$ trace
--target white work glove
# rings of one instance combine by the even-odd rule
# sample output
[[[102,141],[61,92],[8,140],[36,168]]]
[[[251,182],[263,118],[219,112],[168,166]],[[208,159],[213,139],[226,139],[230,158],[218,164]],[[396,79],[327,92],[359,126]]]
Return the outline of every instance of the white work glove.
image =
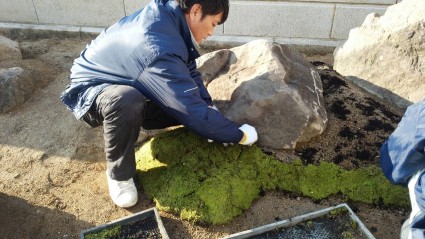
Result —
[[[243,124],[239,129],[244,133],[244,135],[242,139],[239,143],[239,144],[251,146],[253,144],[258,140],[258,136],[255,128],[247,124]]]

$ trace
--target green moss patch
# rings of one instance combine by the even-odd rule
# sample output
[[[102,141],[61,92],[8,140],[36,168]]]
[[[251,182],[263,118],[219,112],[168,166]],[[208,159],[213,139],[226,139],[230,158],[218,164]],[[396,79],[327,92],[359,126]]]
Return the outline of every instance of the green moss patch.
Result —
[[[136,153],[138,174],[145,191],[157,204],[158,209],[178,214],[183,219],[195,222],[202,222],[214,224],[221,224],[226,223],[249,207],[262,191],[279,189],[319,200],[334,194],[341,193],[345,199],[374,204],[382,203],[391,206],[409,206],[408,189],[393,185],[386,179],[379,168],[373,165],[367,168],[348,171],[343,169],[335,164],[324,162],[317,166],[311,165],[303,166],[300,159],[288,164],[281,162],[270,156],[263,153],[260,148],[237,145],[226,147],[217,143],[209,143],[204,139],[197,136],[184,128],[174,130],[163,133],[152,139],[139,148]]]
[[[105,229],[97,233],[93,233],[89,234],[84,237],[86,239],[104,239],[113,238],[117,238],[121,229],[121,227],[120,225]]]

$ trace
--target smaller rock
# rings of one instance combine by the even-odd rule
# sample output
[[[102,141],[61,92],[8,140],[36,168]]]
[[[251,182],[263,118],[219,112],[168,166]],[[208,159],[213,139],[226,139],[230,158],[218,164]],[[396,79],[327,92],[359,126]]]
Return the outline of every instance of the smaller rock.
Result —
[[[33,90],[33,83],[31,78],[30,73],[19,67],[14,67],[12,68],[4,69],[0,69],[0,113],[5,113],[9,111],[13,108],[25,102],[25,101],[30,95]]]
[[[0,35],[0,61],[13,60],[20,60],[22,59],[22,55],[18,43],[10,39]]]

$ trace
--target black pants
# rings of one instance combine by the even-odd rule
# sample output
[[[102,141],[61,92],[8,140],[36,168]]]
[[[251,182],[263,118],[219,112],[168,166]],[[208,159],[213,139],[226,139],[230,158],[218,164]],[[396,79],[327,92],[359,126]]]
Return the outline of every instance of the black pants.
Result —
[[[92,127],[103,126],[103,131],[105,146],[105,150],[107,165],[107,172],[112,179],[121,181],[130,179],[135,175],[136,171],[134,145],[137,140],[141,127],[148,130],[153,129],[159,129],[180,124],[176,120],[168,115],[154,104],[149,101],[136,89],[132,87],[123,85],[112,85],[107,87],[98,95],[90,109],[82,118],[82,119]]]

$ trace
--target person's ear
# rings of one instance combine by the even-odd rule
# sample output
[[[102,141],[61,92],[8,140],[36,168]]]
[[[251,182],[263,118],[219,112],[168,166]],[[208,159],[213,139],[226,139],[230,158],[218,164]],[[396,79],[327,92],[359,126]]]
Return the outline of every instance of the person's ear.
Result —
[[[194,18],[199,17],[199,14],[202,14],[202,6],[199,4],[194,4],[191,8],[189,14],[191,18]]]

